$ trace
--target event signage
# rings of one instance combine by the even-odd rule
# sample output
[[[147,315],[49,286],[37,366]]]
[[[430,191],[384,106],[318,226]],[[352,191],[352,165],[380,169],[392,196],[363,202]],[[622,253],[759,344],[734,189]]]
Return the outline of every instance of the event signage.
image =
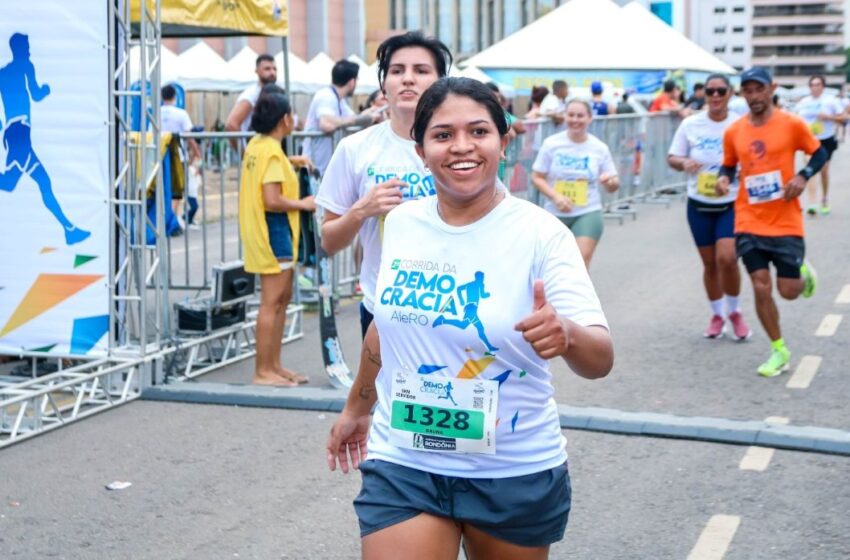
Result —
[[[109,290],[108,286],[110,209],[108,204],[110,183],[108,10],[105,3],[43,0],[36,2],[0,2],[0,229],[0,354],[103,355],[108,348]]]

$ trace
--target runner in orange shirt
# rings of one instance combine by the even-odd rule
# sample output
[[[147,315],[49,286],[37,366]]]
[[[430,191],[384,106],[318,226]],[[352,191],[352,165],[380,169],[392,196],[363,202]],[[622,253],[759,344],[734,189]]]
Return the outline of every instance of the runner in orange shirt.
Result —
[[[750,114],[733,123],[724,133],[724,158],[716,188],[720,195],[729,193],[730,183],[740,165],[740,188],[735,204],[736,251],[746,267],[753,284],[757,314],[771,341],[772,351],[768,360],[758,367],[758,374],[767,377],[776,376],[789,368],[790,354],[781,335],[778,310],[772,295],[772,280],[769,269],[770,262],[776,269],[778,293],[785,299],[792,300],[801,295],[810,298],[815,289],[816,279],[811,265],[804,261],[805,251],[802,212],[798,198],[805,188],[807,181],[821,169],[828,159],[827,153],[802,119],[773,107],[772,98],[776,87],[769,72],[762,68],[751,68],[741,75],[742,91],[750,109]],[[812,156],[805,168],[794,174],[794,160],[797,149]]]

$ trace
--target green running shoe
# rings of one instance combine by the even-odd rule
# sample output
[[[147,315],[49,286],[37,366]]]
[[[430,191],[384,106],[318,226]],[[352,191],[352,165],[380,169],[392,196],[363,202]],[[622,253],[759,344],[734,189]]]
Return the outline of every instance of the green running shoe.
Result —
[[[801,277],[804,279],[804,287],[801,295],[805,298],[811,298],[815,291],[817,283],[816,272],[810,261],[806,260],[800,268]]]
[[[790,351],[786,348],[781,349],[774,349],[767,361],[759,366],[757,370],[760,376],[771,378],[779,375],[789,369],[790,355]]]
[[[830,214],[831,210],[831,208],[827,205],[823,205],[820,209],[820,211],[821,215],[826,216]]]

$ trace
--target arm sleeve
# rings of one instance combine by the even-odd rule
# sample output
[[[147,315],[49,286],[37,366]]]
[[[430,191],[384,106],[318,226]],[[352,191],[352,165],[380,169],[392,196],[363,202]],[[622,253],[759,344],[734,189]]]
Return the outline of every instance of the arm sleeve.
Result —
[[[538,277],[543,279],[546,297],[559,314],[582,326],[600,325],[608,329],[608,323],[582,258],[573,234],[563,226],[558,228],[543,245],[541,253],[543,260],[539,268],[540,273]],[[549,226],[543,229],[549,230]]]
[[[807,180],[818,173],[829,160],[829,156],[827,151],[824,147],[820,146],[812,155],[804,168],[800,173]]]
[[[318,190],[315,201],[320,206],[336,214],[341,215],[348,211],[359,198],[356,178],[350,164],[351,159],[347,142],[344,139],[333,153]]]
[[[688,143],[685,123],[682,123],[675,133],[668,151],[668,155],[671,155],[681,157],[687,157],[690,152]]]

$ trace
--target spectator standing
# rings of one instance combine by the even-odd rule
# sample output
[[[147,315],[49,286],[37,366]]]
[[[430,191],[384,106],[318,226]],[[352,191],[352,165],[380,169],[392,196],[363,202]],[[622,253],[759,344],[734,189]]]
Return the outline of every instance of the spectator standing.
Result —
[[[679,102],[679,90],[676,84],[673,80],[666,80],[663,85],[663,90],[653,101],[649,108],[649,112],[677,111],[681,109],[681,106]]]
[[[603,84],[599,81],[594,81],[591,85],[591,107],[593,112],[593,116],[605,116],[614,113],[614,109],[603,97]]]
[[[269,84],[275,84],[277,80],[277,71],[273,56],[266,54],[262,54],[257,57],[255,65],[255,71],[258,77],[258,81],[247,88],[240,94],[226,121],[225,129],[230,132],[247,132],[250,128],[252,110],[263,87]],[[235,148],[237,143],[232,140],[231,145]]]
[[[540,115],[551,117],[557,126],[555,131],[562,131],[566,129],[566,118],[565,113],[569,91],[567,83],[562,80],[555,80],[552,84],[552,93],[546,96],[541,103],[540,111]]]
[[[323,175],[330,161],[334,148],[334,141],[330,134],[341,128],[352,126],[368,126],[380,118],[375,107],[369,108],[358,116],[348,103],[348,98],[352,96],[356,87],[359,67],[356,63],[346,60],[340,60],[333,66],[331,76],[331,85],[316,92],[309,106],[305,127],[305,132],[321,132],[329,135],[321,137],[306,137],[304,143],[304,155],[310,159],[317,170]]]

